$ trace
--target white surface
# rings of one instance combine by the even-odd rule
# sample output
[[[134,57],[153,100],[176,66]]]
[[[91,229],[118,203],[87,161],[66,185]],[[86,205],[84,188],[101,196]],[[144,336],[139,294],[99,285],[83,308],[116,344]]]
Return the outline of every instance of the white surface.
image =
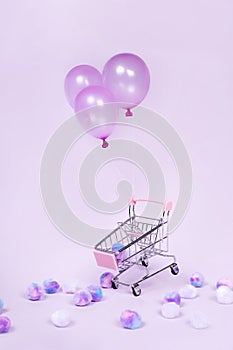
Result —
[[[164,350],[177,349],[205,349],[218,350],[233,347],[232,327],[233,319],[233,305],[222,305],[217,302],[215,292],[216,281],[223,275],[232,279],[232,252],[233,240],[232,229],[233,165],[232,161],[233,95],[233,23],[232,19],[233,5],[232,0],[150,0],[142,2],[131,0],[71,0],[23,1],[10,0],[1,3],[0,19],[1,53],[0,75],[1,121],[1,170],[0,174],[1,188],[0,204],[1,208],[0,232],[1,240],[0,298],[5,302],[3,315],[11,318],[13,327],[9,334],[0,335],[0,348],[6,350],[20,349],[27,350],[89,350],[95,348],[106,350],[132,349],[136,350],[156,348]],[[93,65],[100,69],[112,55],[126,51],[135,52],[143,58],[150,68],[152,77],[150,91],[144,102],[146,107],[157,110],[174,126],[187,147],[192,163],[194,180],[192,201],[184,221],[171,238],[170,251],[176,254],[181,274],[173,277],[168,270],[141,285],[143,294],[136,299],[124,286],[116,291],[104,289],[104,300],[81,309],[72,305],[72,296],[61,293],[46,296],[45,300],[34,303],[25,299],[23,295],[26,288],[33,281],[40,283],[51,277],[62,283],[73,278],[83,288],[90,284],[96,284],[103,270],[97,268],[91,250],[80,246],[63,237],[51,223],[44,210],[40,195],[39,172],[42,155],[48,141],[59,125],[69,118],[72,112],[64,96],[63,83],[65,75],[72,66],[84,63]],[[162,318],[160,313],[162,297],[170,290],[178,290],[186,283],[193,271],[202,271],[206,281],[197,298],[182,301],[181,316],[173,321]],[[133,332],[121,328],[119,321],[120,313],[125,309],[137,310],[143,320],[143,327]],[[60,308],[68,308],[73,321],[69,328],[59,329],[50,324],[50,315]],[[193,309],[203,310],[212,326],[199,332],[189,326],[189,315]],[[81,203],[82,216],[91,225],[94,221],[89,210]],[[115,197],[109,193],[112,182],[105,192],[103,187],[97,191],[108,201]],[[173,187],[177,195],[177,181],[172,176],[169,191],[173,200]],[[151,152],[156,153],[157,149],[153,143]],[[149,149],[151,142],[145,140]]]

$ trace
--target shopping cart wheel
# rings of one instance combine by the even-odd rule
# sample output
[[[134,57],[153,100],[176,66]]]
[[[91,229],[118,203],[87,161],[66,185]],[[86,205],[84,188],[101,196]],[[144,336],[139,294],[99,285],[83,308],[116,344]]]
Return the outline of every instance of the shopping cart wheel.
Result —
[[[175,263],[174,263],[169,267],[171,268],[171,272],[173,275],[177,275],[179,272],[179,268],[177,264]]]
[[[119,284],[118,280],[112,280],[112,288],[114,289],[118,289],[119,285]]]
[[[141,290],[138,284],[135,284],[131,286],[132,292],[134,296],[139,296],[141,294]]]
[[[147,267],[148,267],[149,263],[149,261],[148,256],[147,258],[146,256],[142,258],[141,261],[142,266]]]

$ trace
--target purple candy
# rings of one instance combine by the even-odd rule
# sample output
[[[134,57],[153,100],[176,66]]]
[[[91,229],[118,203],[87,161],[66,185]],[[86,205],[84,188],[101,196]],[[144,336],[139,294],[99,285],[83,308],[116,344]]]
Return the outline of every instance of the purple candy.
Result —
[[[123,311],[120,317],[120,320],[121,324],[124,328],[131,329],[136,329],[140,327],[141,325],[141,317],[137,312],[130,310],[126,310],[124,311]]]
[[[60,286],[57,281],[56,281],[52,279],[48,279],[44,281],[43,285],[44,289],[47,294],[53,294],[57,292],[59,290]]]
[[[95,302],[96,302],[100,301],[103,297],[103,295],[101,287],[93,285],[88,286],[87,288],[90,293],[92,297],[92,301]]]
[[[84,306],[88,305],[92,301],[92,297],[91,293],[87,290],[83,289],[76,292],[73,297],[73,301],[74,305],[79,306]]]
[[[199,288],[203,286],[204,282],[204,277],[201,273],[197,272],[195,273],[190,277],[190,281],[191,285],[192,285],[197,288]]]
[[[114,277],[114,275],[110,272],[107,272],[103,273],[100,277],[100,283],[101,287],[106,288],[112,288],[112,280]]]
[[[11,326],[11,322],[9,318],[7,317],[0,317],[0,333],[7,333],[9,330]]]
[[[32,301],[36,301],[40,300],[43,294],[42,288],[36,283],[32,283],[27,289],[26,294],[27,299]]]
[[[180,305],[181,301],[181,298],[178,292],[169,292],[171,293],[167,293],[164,298],[164,301],[167,302],[174,302],[178,305]]]
[[[226,286],[230,288],[232,288],[232,282],[229,280],[224,278],[219,280],[218,279],[216,286],[216,288],[219,288],[221,286]]]
[[[115,256],[116,256],[117,263],[121,262],[123,259],[124,261],[125,251],[120,252],[118,251],[124,247],[121,243],[114,243],[112,246],[112,251],[115,252]]]

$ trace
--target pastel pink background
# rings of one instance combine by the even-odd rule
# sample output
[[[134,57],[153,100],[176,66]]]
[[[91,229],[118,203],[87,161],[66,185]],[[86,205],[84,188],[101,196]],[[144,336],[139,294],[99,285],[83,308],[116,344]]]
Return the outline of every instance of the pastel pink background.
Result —
[[[214,284],[219,277],[226,276],[233,280],[232,263],[232,188],[233,169],[232,165],[233,63],[233,4],[231,0],[176,0],[151,0],[140,2],[133,0],[87,1],[79,0],[15,1],[9,0],[1,5],[0,20],[1,53],[0,58],[1,139],[1,247],[0,298],[4,299],[6,310],[4,314],[12,319],[13,329],[9,334],[0,336],[1,349],[14,349],[19,346],[25,350],[88,349],[92,347],[117,349],[121,347],[139,349],[153,347],[160,349],[185,349],[204,348],[219,349],[233,345],[232,335],[233,305],[225,306],[217,304],[214,297]],[[97,268],[90,249],[75,244],[59,233],[49,220],[43,208],[40,195],[39,174],[42,155],[49,139],[58,126],[73,114],[65,99],[63,85],[65,75],[73,65],[87,63],[101,69],[106,61],[117,52],[135,52],[146,61],[151,71],[151,89],[143,105],[161,112],[176,129],[186,145],[192,162],[194,181],[193,195],[188,214],[176,233],[171,238],[171,250],[176,253],[181,269],[180,275],[174,278],[167,271],[145,284],[141,298],[135,298],[123,288],[117,291],[106,290],[104,302],[82,309],[76,309],[70,303],[70,297],[63,295],[52,296],[43,302],[33,304],[23,298],[25,287],[32,281],[42,282],[45,278],[54,277],[60,281],[76,279],[82,288],[91,283],[98,283],[98,276],[104,271]],[[161,297],[168,291],[179,288],[187,281],[189,274],[197,270],[206,275],[206,284],[196,300],[183,303],[181,318],[175,320],[163,320],[159,314]],[[136,309],[142,316],[144,323],[142,328],[134,332],[126,331],[118,325],[119,314],[126,308]],[[50,314],[57,309],[67,307],[72,315],[73,325],[66,329],[57,329],[49,323]],[[208,330],[197,331],[191,328],[187,322],[192,309],[201,309],[208,317],[212,326]]]

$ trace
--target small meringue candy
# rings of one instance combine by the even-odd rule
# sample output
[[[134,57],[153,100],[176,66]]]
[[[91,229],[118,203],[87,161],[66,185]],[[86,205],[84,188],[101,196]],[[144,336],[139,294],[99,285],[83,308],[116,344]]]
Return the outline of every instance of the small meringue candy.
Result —
[[[69,312],[66,310],[62,309],[54,312],[51,316],[51,320],[53,324],[57,327],[61,327],[62,328],[66,327],[70,324],[71,320],[71,318]]]
[[[172,292],[170,292],[165,295],[164,300],[166,302],[174,302],[178,305],[180,305],[181,301],[181,298],[179,293],[174,291]]]
[[[91,285],[87,287],[87,289],[90,293],[92,297],[92,301],[94,302],[98,302],[98,301],[102,300],[103,296],[102,290],[101,287],[95,285]]]
[[[114,243],[112,246],[112,250],[115,254],[117,262],[118,263],[124,260],[125,255],[125,251],[120,252],[118,251],[124,247],[121,243]]]
[[[62,292],[66,294],[75,294],[78,289],[78,285],[76,281],[72,281],[64,283],[63,282],[61,289],[62,287]]]
[[[122,327],[129,329],[136,329],[140,327],[141,325],[141,317],[136,311],[130,310],[126,309],[128,310],[125,310],[121,313],[120,320]]]
[[[110,272],[107,272],[103,273],[100,277],[100,284],[102,288],[112,288],[112,280],[114,277],[114,275]]]
[[[201,273],[197,272],[196,272],[191,275],[190,280],[191,285],[197,288],[199,288],[203,286],[204,284],[204,277]]]
[[[48,279],[43,282],[43,286],[46,293],[49,294],[54,294],[59,291],[60,287],[59,283],[56,281],[50,278],[51,279]]]
[[[41,299],[43,295],[43,291],[40,285],[36,283],[31,283],[30,287],[29,285],[26,291],[26,298],[29,300],[33,301],[37,301]]]
[[[197,290],[195,287],[189,284],[186,285],[179,290],[179,295],[180,293],[181,298],[188,299],[192,299],[196,297],[198,295]]]
[[[193,312],[190,318],[190,324],[193,328],[198,329],[204,329],[209,327],[209,323],[205,314],[198,310]]]
[[[233,291],[227,286],[219,286],[216,291],[216,295],[218,303],[225,304],[232,304],[233,302]]]
[[[91,303],[92,299],[92,296],[90,292],[86,289],[80,289],[75,293],[73,297],[73,301],[74,305],[79,306],[85,306]]]
[[[221,286],[226,286],[232,289],[233,287],[232,283],[229,279],[223,278],[221,279],[219,279],[216,284],[216,288],[219,288]]]
[[[0,334],[3,333],[8,333],[9,330],[11,326],[11,322],[9,318],[7,317],[0,317]]]
[[[161,312],[162,316],[165,318],[171,319],[176,318],[180,315],[180,306],[176,304],[178,303],[172,302],[167,302],[169,303],[165,303],[162,305]]]

